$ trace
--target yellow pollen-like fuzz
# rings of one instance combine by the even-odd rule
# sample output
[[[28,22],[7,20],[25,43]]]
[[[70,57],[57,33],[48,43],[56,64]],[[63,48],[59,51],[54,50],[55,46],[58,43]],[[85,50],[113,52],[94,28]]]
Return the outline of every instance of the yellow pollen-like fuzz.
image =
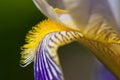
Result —
[[[57,13],[61,14],[62,13],[63,14],[64,12],[64,14],[69,12],[66,10],[61,9],[57,8],[56,8],[53,10]]]
[[[25,45],[22,47],[27,48],[28,48],[32,46],[33,48],[33,45],[37,45],[41,40],[43,37],[49,33],[54,32],[59,32],[64,30],[67,31],[73,30],[72,31],[74,30],[68,28],[65,26],[64,26],[52,21],[53,20],[47,19],[49,20],[46,20],[42,22],[41,22],[32,28],[33,29],[29,31],[26,37],[27,44],[28,42],[29,44]],[[33,42],[35,44],[30,44],[31,43]]]
[[[23,46],[22,47],[22,53],[21,51],[22,58],[21,63],[23,64],[27,64],[29,61],[30,59],[32,63],[32,59],[33,59],[36,52],[36,50],[43,37],[48,34],[52,32],[68,31],[75,31],[72,29],[70,29],[65,26],[64,26],[61,24],[59,24],[49,19],[48,19],[46,20],[45,20],[39,23],[35,26],[32,28],[33,29],[29,31],[26,37],[26,43],[28,43]]]

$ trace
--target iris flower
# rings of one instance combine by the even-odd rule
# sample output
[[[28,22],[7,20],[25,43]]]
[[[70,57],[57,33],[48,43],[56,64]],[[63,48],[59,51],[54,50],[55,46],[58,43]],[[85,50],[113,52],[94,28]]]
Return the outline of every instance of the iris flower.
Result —
[[[76,41],[83,45],[91,51],[101,63],[105,65],[116,77],[116,78],[120,79],[120,36],[119,32],[120,26],[120,0],[33,0],[33,1],[37,7],[42,13],[48,17],[49,18],[41,22],[32,28],[28,33],[26,37],[26,42],[28,43],[21,47],[23,51],[21,53],[22,56],[21,61],[21,65],[24,67],[31,63],[32,62],[34,62],[34,79],[37,80],[64,80],[64,79],[61,66],[59,61],[59,57],[58,56],[57,51],[59,47],[74,41]],[[111,74],[108,78],[112,76]]]

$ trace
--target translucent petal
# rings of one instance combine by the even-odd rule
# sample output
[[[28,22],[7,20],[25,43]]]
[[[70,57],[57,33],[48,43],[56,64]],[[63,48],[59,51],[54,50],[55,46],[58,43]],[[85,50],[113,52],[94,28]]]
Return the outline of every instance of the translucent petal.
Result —
[[[63,0],[64,2],[64,4],[66,8],[69,12],[69,13],[72,17],[73,19],[76,23],[77,27],[81,27],[81,26],[85,27],[89,22],[90,21],[91,23],[91,20],[96,19],[100,17],[102,17],[106,19],[110,24],[115,25],[115,20],[110,6],[109,5],[108,1],[106,0]]]
[[[55,21],[59,22],[59,20],[58,16],[55,12],[52,6],[49,5],[46,1],[47,0],[33,0],[33,1],[39,10],[45,15],[51,19]]]
[[[108,0],[108,1],[110,4],[110,6],[112,10],[116,20],[119,28],[120,26],[120,0]]]
[[[120,23],[119,22],[120,8],[119,10],[120,1],[118,0],[113,0],[115,1],[111,0],[33,0],[36,5],[40,10],[43,13],[48,17],[55,21],[56,21],[65,25],[67,25],[67,27],[71,27],[70,28],[79,30],[80,29],[86,29],[86,27],[90,22],[94,21],[99,18],[101,18],[101,17],[105,19],[108,23],[117,27],[118,24],[118,27]],[[63,10],[67,11],[65,14]],[[60,10],[55,10],[56,8]],[[69,15],[69,19],[68,17]],[[64,18],[62,17],[66,17]],[[67,17],[67,20],[66,18]]]
[[[82,26],[79,26],[79,27],[87,25],[89,16],[90,14],[90,0],[63,0],[64,2],[64,4],[66,8],[69,12],[69,13],[72,17],[74,21],[78,23],[78,24]],[[77,26],[78,28],[78,25]]]
[[[69,15],[70,16],[68,12],[67,9],[66,11],[63,3],[62,0],[54,0],[56,1],[52,0],[33,0],[33,1],[40,11],[49,18],[61,24],[67,25],[66,26],[71,28],[74,29],[78,29],[74,23],[71,17],[70,17],[68,21],[68,17],[67,19],[65,18],[64,19],[60,17],[63,17],[64,14],[64,18],[65,17],[67,17],[65,15]]]
[[[65,7],[63,1],[64,0],[46,0],[48,3],[49,4],[55,8],[64,9],[65,9]]]

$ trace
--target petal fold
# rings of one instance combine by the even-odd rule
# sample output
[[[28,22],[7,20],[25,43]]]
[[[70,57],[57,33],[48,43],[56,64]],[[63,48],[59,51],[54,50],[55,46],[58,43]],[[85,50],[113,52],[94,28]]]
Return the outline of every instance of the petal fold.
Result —
[[[81,28],[81,26],[84,28],[86,28],[86,26],[89,22],[89,21],[97,19],[100,17],[101,17],[108,21],[110,25],[111,24],[114,25],[116,24],[115,19],[113,14],[112,9],[110,6],[110,3],[106,0],[63,0],[66,8],[69,12],[70,16],[71,15],[77,26],[77,27]],[[114,0],[113,2],[115,2]]]
[[[109,24],[113,25],[117,27],[120,25],[120,1],[118,0],[113,0],[115,1],[111,0],[33,0],[36,5],[40,10],[42,12],[47,16],[53,20],[68,26],[69,27],[73,29],[86,29],[87,25],[91,22],[94,21],[99,18],[100,20],[102,16],[105,20],[109,22]],[[56,8],[60,9],[59,13],[55,11]],[[69,20],[62,17],[66,17],[65,15],[69,16]],[[62,10],[64,10],[68,12],[66,13],[62,12]]]
[[[82,35],[80,33],[76,32],[69,32],[63,31],[61,32],[51,33],[45,36],[41,43],[40,44],[38,48],[38,49],[35,60],[34,65],[34,76],[35,80],[64,80],[63,77],[63,73],[60,71],[62,71],[61,68],[58,57],[57,52],[58,47],[71,42],[73,41],[77,41],[78,39],[82,37]]]
[[[45,15],[51,19],[57,22],[59,22],[59,19],[57,15],[54,11],[53,7],[48,4],[46,0],[33,0],[33,1],[39,10]]]
[[[82,27],[86,25],[87,25],[89,19],[91,6],[90,5],[90,0],[63,0],[64,2],[64,4],[66,8],[66,10],[68,10],[70,15],[71,15],[72,18],[75,23],[76,23],[77,27]]]
[[[78,29],[74,23],[74,22],[69,14],[67,10],[66,11],[64,5],[63,1],[55,0],[57,1],[47,0],[33,0],[33,1],[37,7],[44,15],[53,20],[56,22],[61,23],[59,24],[63,24],[68,27],[74,29]],[[68,21],[68,17],[69,15],[69,19]],[[57,8],[57,12],[56,10]],[[67,16],[67,20],[66,18]]]

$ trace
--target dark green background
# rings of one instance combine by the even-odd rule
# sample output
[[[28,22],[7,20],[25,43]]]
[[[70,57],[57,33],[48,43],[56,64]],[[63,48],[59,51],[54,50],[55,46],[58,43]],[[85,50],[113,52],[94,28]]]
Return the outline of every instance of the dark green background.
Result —
[[[33,80],[33,76],[32,65],[29,65],[29,66],[25,68],[21,68],[19,65],[20,55],[20,46],[22,46],[23,45],[25,36],[29,29],[31,29],[31,25],[32,26],[36,24],[41,20],[44,18],[35,6],[32,1],[33,0],[0,0],[0,80]]]
[[[0,80],[33,80],[33,64],[31,64],[25,68],[23,68],[19,66],[20,54],[20,45],[21,47],[24,43],[24,40],[26,33],[30,30],[33,25],[37,24],[37,23],[45,18],[35,6],[32,1],[33,0],[0,0]],[[89,51],[85,52],[86,50],[77,43],[74,43],[67,46],[65,46],[59,49],[59,51],[61,62],[63,66],[64,73],[66,78],[66,80],[90,80],[91,75],[93,67],[92,61],[93,61],[90,54],[83,54],[88,52]]]

